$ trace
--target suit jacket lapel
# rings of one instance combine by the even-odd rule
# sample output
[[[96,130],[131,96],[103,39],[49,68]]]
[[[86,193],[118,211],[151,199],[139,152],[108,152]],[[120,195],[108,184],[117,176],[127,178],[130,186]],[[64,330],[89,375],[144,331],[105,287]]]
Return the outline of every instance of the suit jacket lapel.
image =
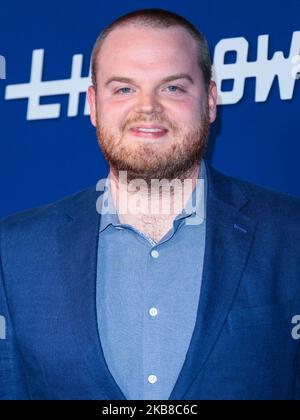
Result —
[[[208,187],[206,233],[206,246],[204,262],[202,286],[198,309],[196,324],[183,367],[169,399],[173,400],[188,399],[196,399],[198,395],[193,395],[192,383],[200,373],[214,346],[222,330],[234,299],[241,280],[251,246],[256,223],[244,215],[239,211],[248,203],[247,199],[237,185],[228,180],[222,175],[207,165]]]
[[[60,269],[63,273],[64,285],[66,292],[66,301],[70,305],[66,310],[66,315],[73,328],[75,341],[78,346],[79,357],[85,359],[89,379],[95,384],[94,394],[97,399],[126,399],[111,374],[106,363],[101,345],[98,329],[96,311],[96,287],[98,237],[100,217],[96,210],[96,201],[99,195],[94,188],[84,192],[71,202],[67,212],[69,221],[59,230],[58,245],[60,249]]]

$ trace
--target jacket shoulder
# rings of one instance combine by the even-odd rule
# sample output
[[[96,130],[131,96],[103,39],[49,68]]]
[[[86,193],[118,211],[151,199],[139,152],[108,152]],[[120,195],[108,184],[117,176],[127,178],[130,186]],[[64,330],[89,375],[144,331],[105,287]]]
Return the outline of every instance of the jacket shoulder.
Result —
[[[244,212],[253,217],[258,219],[262,218],[275,219],[283,219],[287,222],[290,220],[298,220],[300,224],[300,199],[291,195],[255,184],[249,181],[226,175],[211,167],[212,175],[214,182],[218,185],[218,189],[223,196],[227,196],[229,200],[233,201],[234,191],[239,190],[245,198],[245,205],[243,209]]]
[[[258,215],[264,216],[278,221],[283,220],[287,223],[298,221],[300,224],[300,199],[289,194],[262,187],[246,181],[240,181],[240,188],[243,189],[251,201],[251,205],[249,205],[249,209],[255,209]]]
[[[95,187],[93,186],[79,191],[48,204],[24,210],[5,217],[0,220],[0,227],[2,231],[9,232],[28,227],[43,225],[50,223],[51,225],[51,221],[61,217],[67,217],[68,213],[72,214],[72,209],[81,208],[95,192]]]

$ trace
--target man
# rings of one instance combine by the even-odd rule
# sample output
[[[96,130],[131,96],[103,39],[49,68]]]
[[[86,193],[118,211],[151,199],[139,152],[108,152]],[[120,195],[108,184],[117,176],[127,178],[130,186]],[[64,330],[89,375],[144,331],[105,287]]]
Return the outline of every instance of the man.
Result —
[[[167,11],[152,9],[137,11],[118,19],[103,32],[96,42],[92,56],[93,85],[88,90],[92,124],[96,127],[99,143],[111,169],[105,183],[78,193],[50,205],[11,216],[1,223],[1,286],[0,395],[2,399],[159,399],[182,400],[205,399],[300,399],[300,345],[293,331],[296,315],[300,315],[300,204],[298,200],[223,175],[213,169],[204,158],[210,124],[216,119],[217,86],[211,79],[211,65],[207,44],[202,34],[183,18]],[[152,180],[169,182],[169,190]],[[184,194],[187,179],[191,184],[190,194]],[[169,211],[163,211],[169,199]]]

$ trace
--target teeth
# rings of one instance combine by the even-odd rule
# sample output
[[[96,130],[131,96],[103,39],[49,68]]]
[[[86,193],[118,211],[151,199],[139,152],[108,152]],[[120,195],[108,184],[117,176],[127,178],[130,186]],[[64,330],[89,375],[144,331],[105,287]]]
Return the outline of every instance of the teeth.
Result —
[[[153,133],[157,132],[161,132],[163,131],[162,129],[154,128],[148,128],[150,129],[142,128],[138,128],[137,130],[139,131]]]

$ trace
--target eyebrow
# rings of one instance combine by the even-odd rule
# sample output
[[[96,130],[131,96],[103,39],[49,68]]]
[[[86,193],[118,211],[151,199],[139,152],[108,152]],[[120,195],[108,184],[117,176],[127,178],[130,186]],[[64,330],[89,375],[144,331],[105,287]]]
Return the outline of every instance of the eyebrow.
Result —
[[[190,75],[186,73],[181,73],[173,75],[163,78],[160,83],[163,84],[167,82],[173,81],[175,80],[184,79],[188,80],[191,84],[194,84],[194,81]],[[106,88],[110,83],[115,81],[118,82],[134,84],[136,83],[132,78],[113,76],[107,80],[105,84]]]

